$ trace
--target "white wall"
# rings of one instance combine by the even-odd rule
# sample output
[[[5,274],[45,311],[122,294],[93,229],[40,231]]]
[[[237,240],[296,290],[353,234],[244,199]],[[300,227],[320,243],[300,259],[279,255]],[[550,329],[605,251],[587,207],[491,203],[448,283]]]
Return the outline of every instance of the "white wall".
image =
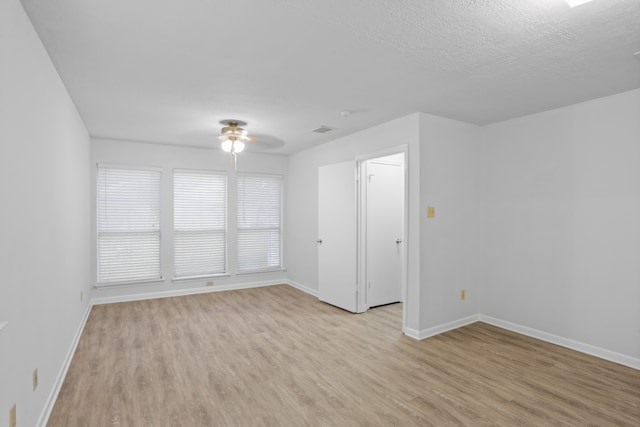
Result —
[[[479,167],[479,157],[478,126],[420,113],[420,232],[421,332],[429,334],[431,329],[478,313],[479,283],[479,273],[482,269],[479,250],[480,222],[477,209],[477,178]],[[435,218],[427,218],[427,206],[435,207]],[[464,301],[460,299],[460,292],[463,288],[467,293]]]
[[[87,308],[90,297],[90,236],[89,139],[87,130],[38,37],[18,0],[3,0],[0,4],[0,190],[2,205],[0,212],[0,320],[10,321],[0,334],[0,425],[8,425],[10,407],[16,403],[18,426],[34,426],[43,412]],[[38,368],[40,386],[32,392],[32,371]],[[79,299],[84,292],[84,302]]]
[[[423,114],[413,114],[288,157],[242,153],[237,167],[242,171],[285,174],[285,262],[290,280],[317,291],[317,168],[404,143],[409,145],[409,281],[407,326],[419,332],[478,312],[513,323],[640,359],[640,119],[640,90],[634,91],[480,128]],[[119,298],[141,293],[203,288],[203,281],[172,283],[172,263],[170,245],[171,172],[174,167],[229,170],[228,157],[219,151],[117,141],[93,140],[90,148],[87,131],[18,0],[0,1],[0,171],[0,266],[4,275],[0,285],[0,322],[9,322],[0,332],[0,419],[7,419],[10,407],[16,403],[20,426],[34,425],[46,409],[58,375],[86,311],[95,280],[95,166],[96,162],[162,166],[165,170],[163,196],[164,220],[163,285],[95,291],[98,298]],[[224,279],[221,284],[280,281],[288,277],[284,272]],[[38,367],[40,387],[31,390],[31,374]],[[426,219],[426,206],[436,206],[436,219]],[[459,289],[467,289],[467,301],[459,301]]]
[[[551,334],[639,359],[640,355],[640,89],[625,93],[484,127],[482,131],[483,198],[485,273],[480,310],[484,314]]]
[[[407,326],[417,329],[419,322],[419,240],[413,236],[419,236],[419,167],[418,114],[413,114],[333,141],[292,155],[288,159],[288,167],[285,220],[287,225],[286,232],[286,255],[288,262],[288,276],[290,280],[313,291],[318,290],[318,257],[316,240],[318,236],[318,166],[356,159],[360,156],[403,144],[408,145],[409,197],[408,281],[407,310]]]
[[[162,167],[161,225],[162,245],[161,261],[163,282],[159,283],[107,288],[103,287],[95,290],[94,297],[97,302],[124,300],[143,295],[150,297],[166,294],[185,293],[192,291],[203,291],[247,284],[260,283],[269,284],[286,282],[286,271],[257,274],[236,275],[235,247],[236,243],[236,176],[230,155],[214,148],[210,149],[92,138],[91,143],[91,176],[92,200],[95,200],[95,173],[97,163]],[[173,207],[173,172],[175,168],[184,169],[226,171],[228,175],[228,264],[230,276],[214,278],[214,288],[205,288],[207,279],[172,281],[174,272],[172,219]],[[238,155],[237,168],[238,172],[247,172],[286,175],[287,160],[284,156],[257,154],[246,151]],[[92,283],[96,284],[96,244],[94,231],[92,235]],[[95,230],[95,202],[92,202],[92,230]],[[286,257],[282,260],[287,266],[288,261]],[[285,175],[285,189],[288,182]],[[216,144],[214,137],[211,144]]]

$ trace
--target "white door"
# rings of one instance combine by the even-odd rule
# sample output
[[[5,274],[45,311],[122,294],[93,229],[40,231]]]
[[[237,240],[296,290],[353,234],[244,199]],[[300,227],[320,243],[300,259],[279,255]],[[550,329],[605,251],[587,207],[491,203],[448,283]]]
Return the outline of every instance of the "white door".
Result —
[[[351,161],[319,167],[319,222],[318,226],[319,282],[319,296],[320,300],[355,313],[357,309],[357,270],[356,247],[357,242],[356,223],[357,219],[356,178],[356,161]]]
[[[371,160],[366,162],[366,206],[365,210],[366,232],[366,305],[372,307],[401,301],[402,268],[404,201],[404,170],[403,161],[397,162],[398,156]]]

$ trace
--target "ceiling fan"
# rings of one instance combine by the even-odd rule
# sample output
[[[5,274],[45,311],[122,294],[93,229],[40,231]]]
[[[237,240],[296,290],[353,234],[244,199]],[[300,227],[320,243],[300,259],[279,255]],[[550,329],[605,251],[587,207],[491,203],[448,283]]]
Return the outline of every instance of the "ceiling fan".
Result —
[[[276,149],[286,145],[282,139],[270,135],[262,134],[255,134],[249,135],[247,131],[244,127],[247,126],[247,122],[235,119],[226,119],[218,122],[223,125],[219,138],[222,142],[221,147],[223,151],[230,153],[234,155],[243,151],[247,148],[247,143],[251,143],[251,151],[266,151]]]
[[[236,154],[242,152],[245,148],[245,144],[250,141],[250,138],[247,131],[242,127],[247,125],[247,123],[243,121],[232,119],[222,120],[219,123],[223,125],[219,139],[222,140],[221,147],[223,151],[230,153],[234,158]]]

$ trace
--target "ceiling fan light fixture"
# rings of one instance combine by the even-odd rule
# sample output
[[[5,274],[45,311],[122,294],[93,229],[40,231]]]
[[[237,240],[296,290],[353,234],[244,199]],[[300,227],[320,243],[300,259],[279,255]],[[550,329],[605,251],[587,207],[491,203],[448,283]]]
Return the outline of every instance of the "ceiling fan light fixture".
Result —
[[[225,139],[224,141],[223,139],[221,146],[222,150],[229,153],[232,149],[233,147],[233,143],[231,140],[227,139]]]
[[[245,143],[239,140],[238,140],[233,143],[234,151],[235,153],[239,153],[243,151],[245,147]]]
[[[231,137],[242,138],[247,138],[247,132],[245,129],[235,126],[225,126],[224,128],[223,126],[221,133],[221,137],[227,138]]]
[[[234,155],[243,151],[245,147],[245,142],[249,141],[248,132],[240,126],[246,126],[246,122],[238,120],[221,120],[220,124],[224,125],[221,130],[221,134],[218,138],[222,141],[221,145],[221,149],[226,152],[230,153]]]

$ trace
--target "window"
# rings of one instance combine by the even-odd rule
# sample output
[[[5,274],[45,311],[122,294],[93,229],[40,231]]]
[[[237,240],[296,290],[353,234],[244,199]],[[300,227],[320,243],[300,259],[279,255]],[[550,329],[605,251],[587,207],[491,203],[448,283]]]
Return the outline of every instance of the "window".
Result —
[[[98,165],[97,178],[97,277],[98,284],[111,285],[119,283],[153,281],[161,279],[160,255],[160,201],[161,171],[157,169],[138,169],[123,167],[109,167]]]
[[[282,192],[283,180],[281,176],[255,175],[238,174],[238,273],[277,269],[281,269],[281,220]]]
[[[226,247],[226,222],[227,178],[223,173],[180,170],[174,170],[174,247],[175,277],[179,278],[205,276],[225,273],[227,264]]]

